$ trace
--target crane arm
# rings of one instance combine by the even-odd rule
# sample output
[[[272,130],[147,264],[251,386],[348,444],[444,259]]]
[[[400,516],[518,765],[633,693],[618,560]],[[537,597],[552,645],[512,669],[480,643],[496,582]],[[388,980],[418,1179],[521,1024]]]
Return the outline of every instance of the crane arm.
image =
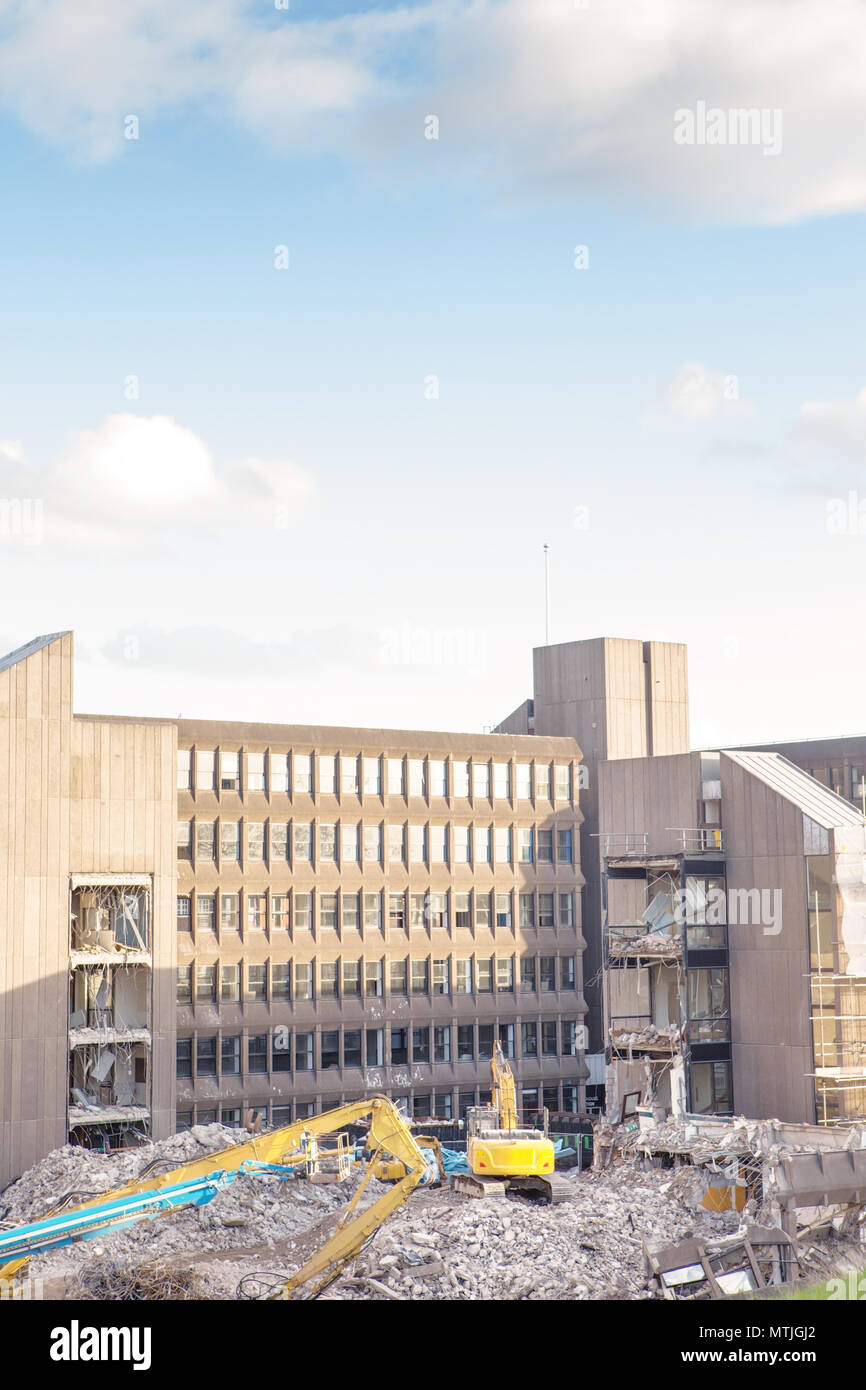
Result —
[[[494,1045],[491,1066],[494,1101],[499,1113],[499,1127],[504,1130],[513,1130],[519,1128],[519,1123],[516,1106],[516,1094],[514,1077],[509,1064],[504,1055],[500,1042],[497,1040]]]

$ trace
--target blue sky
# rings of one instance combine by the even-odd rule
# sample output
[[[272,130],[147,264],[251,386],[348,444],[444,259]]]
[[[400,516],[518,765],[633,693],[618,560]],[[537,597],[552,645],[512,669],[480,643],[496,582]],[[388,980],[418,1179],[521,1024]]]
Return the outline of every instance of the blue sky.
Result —
[[[586,16],[559,0],[479,0],[409,7],[295,3],[288,14],[228,0],[178,19],[158,0],[115,9],[91,0],[86,25],[40,30],[52,17],[1,5],[0,74],[23,71],[0,116],[3,367],[0,395],[0,490],[6,500],[39,499],[40,531],[16,528],[14,507],[0,537],[1,635],[8,647],[59,627],[77,631],[79,710],[459,728],[489,726],[530,692],[531,646],[543,639],[542,543],[551,543],[553,640],[608,635],[673,638],[690,644],[694,740],[704,743],[861,731],[859,683],[866,670],[857,612],[866,533],[828,531],[828,506],[863,487],[866,420],[862,358],[862,158],[856,148],[860,98],[843,4],[815,39],[820,6],[761,3],[720,7],[602,3]],[[786,144],[777,159],[755,148],[673,150],[672,111],[705,96],[711,103],[782,109]],[[763,70],[742,27],[756,26],[768,52]],[[809,55],[835,96],[801,77]],[[439,140],[424,140],[426,114],[439,113]],[[129,112],[141,122],[137,141],[121,136]],[[588,267],[574,268],[575,246],[588,246]],[[288,247],[289,269],[275,269],[276,247]]]

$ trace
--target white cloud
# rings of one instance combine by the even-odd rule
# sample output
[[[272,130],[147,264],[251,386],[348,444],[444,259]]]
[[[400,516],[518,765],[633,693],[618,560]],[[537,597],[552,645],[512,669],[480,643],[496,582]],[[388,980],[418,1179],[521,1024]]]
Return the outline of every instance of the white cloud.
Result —
[[[801,485],[807,490],[823,492],[830,487],[841,491],[866,485],[866,387],[851,401],[813,401],[804,403],[797,414],[792,431],[794,444],[796,469]]]
[[[459,173],[552,198],[602,196],[720,221],[776,223],[866,206],[866,175],[860,135],[866,121],[866,31],[860,4],[815,5],[814,0],[590,0],[585,10],[566,0],[442,0],[357,13],[326,21],[275,11],[265,14],[240,0],[211,0],[205,5],[177,5],[174,0],[82,0],[72,7],[63,0],[0,0],[0,90],[4,104],[41,135],[98,159],[123,149],[123,116],[138,114],[148,139],[147,121],[195,106],[235,118],[277,145],[330,148],[365,159],[398,158],[406,172],[429,178],[431,146],[422,138],[425,113],[440,116],[436,175]],[[768,159],[759,145],[676,145],[673,114],[701,102],[712,108],[782,112],[782,152]]]
[[[654,405],[644,417],[644,425],[648,428],[660,423],[666,417],[674,416],[690,421],[703,421],[713,419],[723,414],[741,414],[748,411],[747,403],[740,397],[738,380],[735,375],[711,372],[702,363],[685,363],[659,395]]]
[[[0,489],[5,495],[40,496],[44,509],[46,535],[73,545],[97,543],[104,547],[127,550],[148,540],[152,533],[203,531],[230,524],[235,528],[265,523],[274,528],[285,528],[304,515],[313,492],[312,480],[293,462],[247,457],[219,472],[208,446],[193,432],[165,416],[143,417],[122,413],[107,417],[100,427],[72,432],[60,460],[40,472],[27,465],[19,446],[17,456],[0,446]]]

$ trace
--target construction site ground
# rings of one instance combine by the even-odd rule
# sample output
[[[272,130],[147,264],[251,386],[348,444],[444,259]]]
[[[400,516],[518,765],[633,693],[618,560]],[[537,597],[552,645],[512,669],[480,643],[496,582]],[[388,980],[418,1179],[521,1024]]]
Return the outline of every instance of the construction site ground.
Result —
[[[447,1187],[421,1188],[376,1233],[359,1256],[321,1296],[330,1300],[566,1300],[651,1299],[640,1238],[671,1243],[693,1233],[709,1240],[735,1232],[740,1220],[736,1213],[711,1213],[696,1205],[693,1169],[645,1168],[641,1160],[624,1158],[602,1173],[562,1173],[570,1189],[567,1200],[552,1206],[516,1194],[478,1199],[459,1195]],[[132,1285],[147,1286],[152,1296],[234,1300],[244,1278],[246,1292],[259,1293],[290,1275],[322,1244],[360,1180],[360,1170],[346,1183],[320,1186],[303,1180],[240,1178],[205,1206],[188,1208],[32,1258],[28,1275],[41,1281],[42,1298],[129,1298]],[[214,1125],[195,1129],[162,1142],[106,1156],[71,1147],[60,1148],[0,1194],[0,1220],[11,1225],[40,1219],[67,1193],[76,1192],[80,1203],[133,1179],[155,1160],[182,1162],[248,1138],[244,1132]],[[363,1197],[371,1202],[385,1190],[373,1179]]]

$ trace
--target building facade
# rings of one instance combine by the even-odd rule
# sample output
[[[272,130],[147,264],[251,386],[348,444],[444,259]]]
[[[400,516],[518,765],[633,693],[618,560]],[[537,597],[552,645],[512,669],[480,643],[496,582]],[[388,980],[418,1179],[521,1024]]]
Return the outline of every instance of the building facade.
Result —
[[[41,638],[0,661],[0,784],[6,787],[0,823],[0,1185],[66,1140],[111,1148],[198,1122],[240,1123],[251,1110],[276,1124],[375,1090],[405,1099],[415,1116],[455,1117],[490,1094],[490,1059],[496,1038],[512,1059],[525,1111],[582,1109],[585,1084],[578,745],[573,738],[429,733],[117,718],[72,713],[72,634]]]

